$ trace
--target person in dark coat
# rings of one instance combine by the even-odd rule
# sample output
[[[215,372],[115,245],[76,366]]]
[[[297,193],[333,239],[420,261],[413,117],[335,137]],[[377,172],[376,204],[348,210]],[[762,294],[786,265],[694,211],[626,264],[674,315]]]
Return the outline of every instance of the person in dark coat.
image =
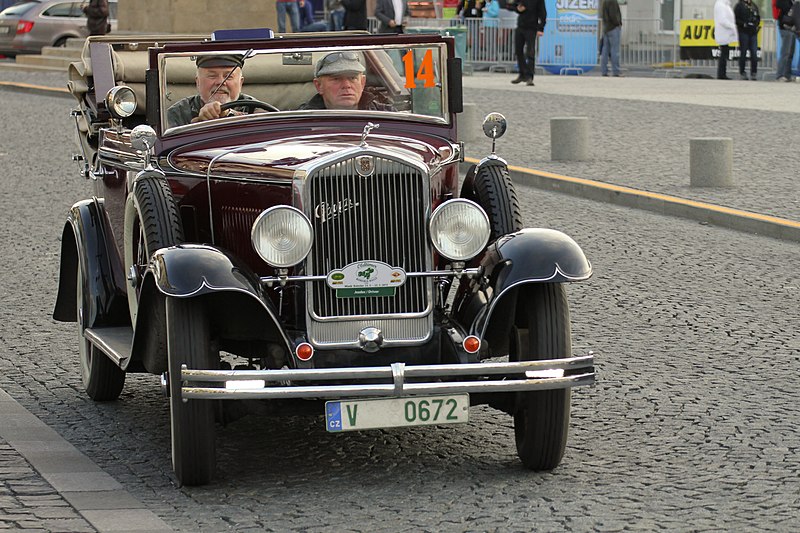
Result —
[[[608,60],[611,60],[613,76],[617,77],[621,76],[619,59],[622,21],[621,11],[618,0],[601,0],[600,6],[602,29],[601,54],[601,59],[600,63],[602,76],[608,76]]]
[[[403,33],[405,26],[410,15],[407,0],[377,0],[375,12],[375,16],[380,22],[378,33]]]
[[[788,82],[793,82],[791,66],[792,59],[794,55],[795,43],[795,35],[793,31],[791,19],[787,18],[793,4],[793,0],[776,0],[775,5],[778,12],[775,18],[778,23],[780,38],[780,47],[776,75],[776,80],[783,79]]]
[[[107,0],[91,0],[82,8],[87,18],[87,28],[90,35],[105,35],[110,31],[109,16],[109,8]]]
[[[368,24],[366,4],[366,0],[341,0],[341,3],[345,10],[343,26],[343,30],[368,30]]]
[[[760,29],[760,15],[758,7],[750,0],[739,0],[734,9],[734,12],[738,34],[738,40],[740,53],[739,58],[739,64],[740,78],[744,80],[748,79],[745,72],[746,60],[746,53],[750,53],[750,79],[756,82],[757,76],[757,36]]]
[[[533,79],[534,75],[537,37],[542,35],[546,23],[547,13],[544,0],[508,0],[505,8],[518,13],[517,26],[515,37],[515,53],[519,70],[519,76],[512,81],[513,85],[523,82],[530,86],[534,85]]]

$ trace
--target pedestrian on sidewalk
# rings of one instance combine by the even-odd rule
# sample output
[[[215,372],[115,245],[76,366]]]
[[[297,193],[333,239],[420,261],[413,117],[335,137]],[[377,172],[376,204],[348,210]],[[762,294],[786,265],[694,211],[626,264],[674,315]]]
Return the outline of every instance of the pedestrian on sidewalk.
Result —
[[[524,82],[529,86],[534,86],[534,78],[537,38],[543,35],[543,31],[546,24],[547,13],[544,0],[509,0],[506,5],[507,9],[517,12],[518,16],[514,42],[516,59],[518,64],[519,74],[511,83],[516,84]]]
[[[375,17],[380,21],[378,33],[396,33],[400,34],[404,32],[404,28],[410,15],[409,7],[406,0],[377,0],[375,11]]]
[[[288,15],[290,21],[291,31],[295,33],[300,31],[300,17],[299,6],[297,0],[276,0],[276,8],[278,28],[279,33],[286,33],[286,18]]]
[[[327,0],[327,5],[330,15],[330,31],[341,31],[344,27],[345,9],[342,4],[341,0]]]
[[[622,19],[621,12],[618,0],[602,0],[600,9],[601,9],[602,40],[601,43],[601,60],[600,64],[602,76],[608,76],[608,63],[609,57],[611,62],[613,76],[617,77],[621,77],[619,59]]]
[[[800,2],[795,1],[786,16],[783,20],[786,22],[787,26],[791,27],[797,40],[800,40]],[[790,55],[788,71],[789,75],[791,75],[791,57]],[[798,64],[798,69],[800,69],[800,61]]]
[[[328,30],[328,26],[325,22],[319,21],[315,21],[313,7],[311,0],[297,0],[300,11],[300,32],[324,32]]]
[[[366,6],[366,0],[342,0],[342,4],[345,10],[345,13],[343,23],[344,30],[368,30],[368,20]]]
[[[726,71],[729,55],[730,43],[735,42],[737,38],[737,31],[734,12],[728,0],[716,0],[714,8],[714,22],[715,26],[714,30],[715,40],[719,46],[719,53],[717,69],[717,79],[727,80],[730,79],[727,75]]]
[[[739,56],[739,71],[741,80],[747,80],[748,78],[745,72],[746,60],[746,54],[749,53],[750,57],[750,79],[755,82],[757,78],[757,51],[758,47],[757,42],[757,36],[760,29],[760,15],[758,7],[750,0],[739,0],[734,10],[735,18],[737,29],[740,55]]]
[[[91,0],[82,8],[87,18],[87,27],[90,36],[97,35],[104,35],[110,32],[110,24],[108,19],[109,13],[108,0]]]
[[[776,80],[783,79],[788,82],[792,82],[792,77],[791,62],[794,55],[795,45],[795,35],[793,31],[792,21],[788,16],[792,6],[792,0],[776,0],[775,5],[776,13],[775,17],[778,23],[779,34],[781,42],[779,52],[776,76]]]

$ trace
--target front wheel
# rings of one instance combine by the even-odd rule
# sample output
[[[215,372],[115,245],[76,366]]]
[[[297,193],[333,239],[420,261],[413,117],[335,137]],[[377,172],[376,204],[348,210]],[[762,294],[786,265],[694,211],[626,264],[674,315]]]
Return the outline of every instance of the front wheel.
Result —
[[[104,354],[95,348],[92,342],[85,338],[84,334],[89,317],[86,302],[85,290],[86,276],[79,260],[77,271],[76,290],[76,314],[79,338],[79,349],[82,383],[89,397],[95,401],[112,401],[118,398],[123,388],[126,376],[124,372]]]
[[[476,169],[475,173],[466,179],[461,192],[461,197],[474,201],[482,207],[489,218],[491,231],[489,243],[504,235],[518,231],[523,227],[521,212],[514,185],[504,164],[496,162],[490,162]]]
[[[170,417],[173,469],[180,485],[202,485],[208,483],[213,476],[215,468],[215,434],[213,404],[208,400],[184,400],[181,393],[181,366],[185,364],[189,369],[215,369],[219,367],[219,358],[212,352],[208,316],[202,301],[168,297],[166,301],[167,345],[169,365]]]
[[[568,304],[564,284],[544,283],[524,286],[519,294],[515,325],[512,329],[510,343],[510,361],[522,361],[567,358],[571,356],[571,335]],[[559,389],[517,393],[514,414],[515,441],[519,458],[526,468],[536,471],[552,470],[561,462],[565,449],[568,435],[571,389]]]

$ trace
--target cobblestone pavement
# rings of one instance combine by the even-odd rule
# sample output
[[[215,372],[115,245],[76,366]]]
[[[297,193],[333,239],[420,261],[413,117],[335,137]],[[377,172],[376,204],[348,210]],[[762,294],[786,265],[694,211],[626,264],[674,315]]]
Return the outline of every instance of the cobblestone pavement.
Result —
[[[594,263],[595,277],[569,287],[575,352],[596,351],[598,360],[598,384],[573,393],[573,420],[565,462],[552,473],[536,474],[523,470],[515,457],[511,419],[477,408],[469,426],[333,435],[325,433],[320,416],[283,419],[249,416],[219,431],[219,476],[209,487],[176,489],[170,473],[168,411],[155,377],[131,376],[119,401],[93,404],[81,390],[74,327],[50,319],[56,286],[60,234],[67,207],[90,192],[69,161],[73,143],[65,99],[3,92],[0,119],[6,127],[0,153],[0,249],[4,273],[0,280],[0,387],[121,483],[125,489],[177,531],[628,531],[795,530],[800,498],[800,408],[796,400],[796,377],[800,370],[800,334],[797,327],[800,292],[797,264],[800,245],[522,187],[518,188],[527,225],[556,227],[574,237]],[[513,91],[500,95],[468,90],[467,99],[507,113],[513,124],[499,151],[512,163],[599,180],[612,167],[620,177],[657,176],[668,163],[654,156],[646,129],[665,126],[664,141],[669,144],[676,104],[626,104],[599,99],[580,101],[546,93],[524,101]],[[523,136],[517,123],[546,125],[547,116],[563,115],[564,105],[613,110],[616,157],[599,161],[596,174],[589,163],[556,167],[546,161],[548,141]],[[756,206],[748,194],[754,186],[767,195],[790,216],[797,189],[769,160],[751,168],[753,187],[737,187],[736,207]],[[727,108],[708,108],[719,129],[738,136],[740,116]],[[754,152],[771,142],[773,120],[758,121],[762,131],[752,136]],[[15,503],[0,497],[0,528]],[[0,487],[18,477],[13,473],[0,475]],[[685,178],[674,171],[670,187]],[[644,149],[628,129],[638,129]],[[480,142],[468,154],[478,157]]]
[[[91,532],[96,531],[52,486],[45,481],[19,453],[6,442],[0,438],[0,531],[8,530],[33,532],[38,531]]]

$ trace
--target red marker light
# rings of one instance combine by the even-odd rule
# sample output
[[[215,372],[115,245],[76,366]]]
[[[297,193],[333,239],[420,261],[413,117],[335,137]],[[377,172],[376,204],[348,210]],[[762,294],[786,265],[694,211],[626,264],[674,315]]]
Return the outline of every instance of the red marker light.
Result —
[[[20,20],[17,25],[16,32],[18,34],[22,34],[27,33],[31,31],[34,25],[33,21]]]
[[[481,343],[480,339],[475,336],[471,335],[464,339],[463,345],[464,349],[469,353],[476,353],[480,349]]]
[[[313,347],[308,343],[301,343],[295,348],[295,353],[298,359],[305,362],[309,360],[313,357],[314,351]]]

